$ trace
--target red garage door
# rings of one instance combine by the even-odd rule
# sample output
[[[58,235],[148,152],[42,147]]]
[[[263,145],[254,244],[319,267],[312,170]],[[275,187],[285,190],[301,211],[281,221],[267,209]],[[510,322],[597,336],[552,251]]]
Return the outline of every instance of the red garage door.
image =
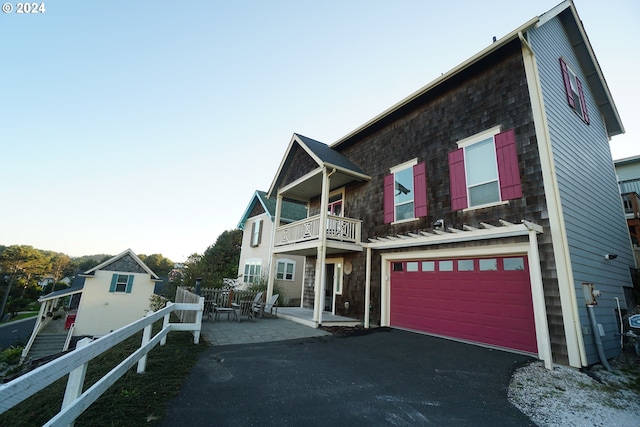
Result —
[[[528,352],[537,353],[535,329],[530,283],[526,256],[509,257],[407,261],[391,262],[390,322],[392,326],[425,332]]]

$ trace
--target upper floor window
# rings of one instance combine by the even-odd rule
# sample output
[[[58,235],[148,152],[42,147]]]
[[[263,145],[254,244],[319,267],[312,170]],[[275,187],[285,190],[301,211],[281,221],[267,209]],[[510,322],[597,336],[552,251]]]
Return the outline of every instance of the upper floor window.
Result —
[[[585,95],[583,90],[582,83],[573,70],[562,58],[559,58],[568,105],[572,108],[585,123],[589,124],[589,119],[586,102]]]
[[[449,167],[452,210],[488,206],[508,200],[522,197],[519,169],[515,141],[515,134],[512,129],[499,134],[499,126],[458,142],[458,150],[449,153]]]
[[[385,177],[384,182],[384,222],[387,223],[403,221],[426,216],[427,212],[426,179],[425,163],[418,163],[416,158],[411,161],[401,164],[390,169],[390,174]]]
[[[253,222],[252,227],[251,242],[250,246],[254,247],[258,246],[261,242],[262,226],[262,219],[260,219]]]
[[[134,279],[134,275],[118,274],[113,274],[110,287],[109,292],[114,292],[131,293],[133,281]]]
[[[276,279],[281,280],[285,280],[290,281],[294,280],[295,263],[296,262],[288,259],[277,260],[276,275]]]

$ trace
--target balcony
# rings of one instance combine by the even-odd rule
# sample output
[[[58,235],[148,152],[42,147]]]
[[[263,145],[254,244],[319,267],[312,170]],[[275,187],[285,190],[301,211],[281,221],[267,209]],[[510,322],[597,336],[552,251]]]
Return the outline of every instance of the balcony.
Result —
[[[622,194],[623,204],[626,218],[629,219],[636,218],[640,218],[640,197],[638,193],[632,192]]]
[[[321,236],[320,215],[315,215],[296,222],[281,226],[276,228],[274,239],[274,252],[281,253],[291,253],[305,255],[311,255],[315,253],[318,242]],[[362,251],[361,240],[361,220],[330,215],[327,215],[326,237],[327,241],[327,254],[354,251]]]

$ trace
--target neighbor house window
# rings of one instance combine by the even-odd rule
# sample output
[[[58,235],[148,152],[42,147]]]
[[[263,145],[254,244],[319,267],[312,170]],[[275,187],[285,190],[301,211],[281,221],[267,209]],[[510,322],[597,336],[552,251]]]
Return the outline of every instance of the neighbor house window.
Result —
[[[288,259],[277,260],[276,279],[281,280],[285,280],[290,281],[294,280],[295,263],[296,262]]]
[[[261,276],[261,260],[257,259],[250,259],[245,262],[243,280],[246,283],[258,283]]]
[[[118,274],[113,274],[110,286],[109,292],[114,292],[131,293],[133,281],[134,279],[134,275]]]
[[[425,163],[417,163],[417,159],[401,164],[390,169],[390,174],[385,177],[384,182],[384,222],[389,223],[408,220],[426,216],[427,212],[426,179],[426,172]]]
[[[468,208],[487,206],[522,197],[518,161],[515,142],[515,133],[512,129],[499,134],[499,126],[458,142],[458,149],[449,154],[449,165],[451,200],[452,211]]]
[[[585,97],[581,80],[577,76],[573,69],[567,65],[563,58],[559,58],[568,106],[569,105],[585,123],[589,124],[589,119]]]
[[[262,226],[262,220],[260,219],[253,222],[252,227],[251,242],[251,246],[254,247],[258,246],[261,242]]]

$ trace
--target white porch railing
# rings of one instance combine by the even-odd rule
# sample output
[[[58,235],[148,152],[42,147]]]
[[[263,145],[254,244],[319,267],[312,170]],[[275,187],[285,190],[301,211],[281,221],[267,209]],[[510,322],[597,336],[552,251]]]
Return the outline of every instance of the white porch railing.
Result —
[[[274,246],[283,246],[308,241],[317,240],[320,236],[320,215],[315,215],[299,221],[282,226],[276,228]],[[361,220],[337,216],[328,215],[327,220],[326,235],[327,239],[355,243],[361,243]]]
[[[146,356],[157,344],[164,345],[169,331],[193,331],[195,345],[199,342],[204,301],[204,297],[199,297],[198,303],[167,303],[166,307],[156,312],[149,312],[147,316],[93,341],[87,338],[79,342],[76,349],[5,384],[0,384],[0,413],[3,413],[65,375],[70,373],[61,411],[44,425],[46,426],[67,426],[73,424],[74,420],[137,362],[137,373],[143,373],[146,367]],[[85,372],[87,368],[88,362],[141,330],[144,331],[140,348],[133,353],[88,389],[82,392]],[[169,323],[169,315],[176,310],[196,311],[196,319],[194,323]],[[163,318],[163,327],[155,336],[151,337],[153,322]]]

